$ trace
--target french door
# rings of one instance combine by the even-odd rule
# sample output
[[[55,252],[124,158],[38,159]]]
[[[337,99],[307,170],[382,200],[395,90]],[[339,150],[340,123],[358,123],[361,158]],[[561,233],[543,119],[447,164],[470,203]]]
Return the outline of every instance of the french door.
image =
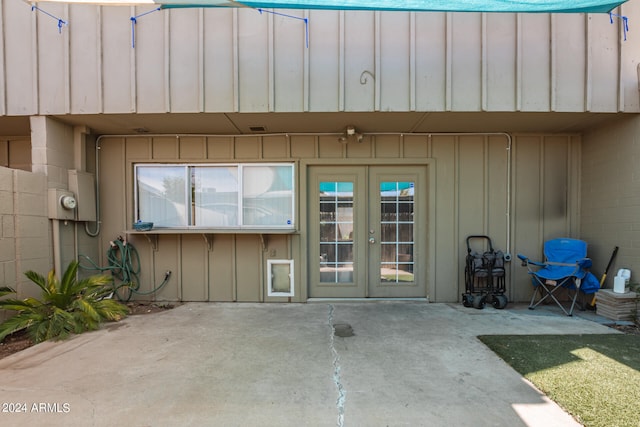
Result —
[[[393,298],[426,296],[426,259],[427,183],[425,166],[312,166],[308,168],[309,258],[309,296],[329,298]]]

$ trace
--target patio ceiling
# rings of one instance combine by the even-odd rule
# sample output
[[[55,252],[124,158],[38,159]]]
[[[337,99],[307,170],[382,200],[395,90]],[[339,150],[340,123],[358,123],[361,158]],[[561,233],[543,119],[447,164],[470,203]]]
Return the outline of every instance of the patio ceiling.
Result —
[[[342,112],[308,113],[242,113],[126,114],[65,115],[55,117],[60,121],[75,125],[86,125],[96,134],[226,134],[230,135],[276,133],[340,133],[349,125],[355,126],[359,132],[366,133],[400,132],[405,133],[470,132],[551,133],[580,133],[609,122],[632,116],[624,113],[571,113],[457,112]],[[14,118],[0,117],[0,127],[5,135],[30,135],[28,118]],[[10,133],[6,133],[6,129],[11,129]]]
[[[609,122],[633,116],[627,113],[569,113],[459,112],[368,112],[309,113],[213,113],[149,114],[98,114],[53,116],[58,120],[68,124],[88,126],[94,134],[104,135],[157,134],[223,134],[228,135],[278,133],[340,133],[349,125],[355,126],[359,132],[368,133],[398,132],[404,133],[473,132],[548,133],[581,133]],[[15,117],[0,117],[0,135],[5,136],[30,136],[29,118],[25,116]]]

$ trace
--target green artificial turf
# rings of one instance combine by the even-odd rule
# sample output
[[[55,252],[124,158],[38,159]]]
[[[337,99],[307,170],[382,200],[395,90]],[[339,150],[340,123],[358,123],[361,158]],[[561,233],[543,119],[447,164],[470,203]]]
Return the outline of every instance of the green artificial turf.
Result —
[[[597,335],[520,335],[480,336],[479,339],[505,361],[584,425],[588,427],[640,427],[640,336],[621,334],[599,334]]]

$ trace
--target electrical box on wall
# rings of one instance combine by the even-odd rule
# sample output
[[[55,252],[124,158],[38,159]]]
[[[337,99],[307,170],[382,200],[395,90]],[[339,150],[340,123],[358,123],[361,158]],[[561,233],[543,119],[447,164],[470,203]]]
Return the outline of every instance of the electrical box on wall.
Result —
[[[68,173],[69,187],[76,197],[78,206],[77,206],[75,219],[79,221],[96,221],[96,202],[95,179],[94,175],[90,173],[74,170],[69,170]]]
[[[60,189],[48,189],[48,213],[50,219],[67,220],[73,220],[75,219],[77,203],[75,196],[72,192]]]

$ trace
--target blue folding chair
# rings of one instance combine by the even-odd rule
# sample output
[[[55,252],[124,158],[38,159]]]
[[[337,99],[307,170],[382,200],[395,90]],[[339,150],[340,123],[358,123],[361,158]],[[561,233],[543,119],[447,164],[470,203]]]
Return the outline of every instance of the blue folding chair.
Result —
[[[562,310],[566,315],[571,316],[575,307],[578,294],[592,294],[598,291],[599,283],[596,277],[587,270],[593,265],[591,259],[587,258],[587,243],[581,240],[566,238],[559,238],[545,242],[544,247],[545,262],[536,262],[521,254],[516,255],[522,261],[522,265],[527,267],[535,289],[528,309],[533,309],[545,301],[553,300]],[[556,295],[562,289],[566,289],[569,296],[570,308],[566,308]]]

